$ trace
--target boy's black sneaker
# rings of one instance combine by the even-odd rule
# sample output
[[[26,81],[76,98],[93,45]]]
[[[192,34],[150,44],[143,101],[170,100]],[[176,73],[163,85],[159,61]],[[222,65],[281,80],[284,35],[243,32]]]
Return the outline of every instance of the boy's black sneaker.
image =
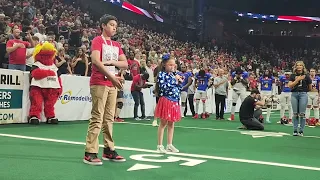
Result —
[[[115,150],[113,151],[110,150],[110,148],[105,148],[104,151],[102,158],[104,160],[106,160],[116,162],[125,162],[126,160],[125,158],[119,155],[118,154]]]
[[[296,131],[294,131],[293,134],[293,136],[298,136],[298,132]]]
[[[93,153],[85,153],[85,155],[83,161],[85,163],[91,165],[101,165],[103,164],[101,160],[97,157],[97,154]]]

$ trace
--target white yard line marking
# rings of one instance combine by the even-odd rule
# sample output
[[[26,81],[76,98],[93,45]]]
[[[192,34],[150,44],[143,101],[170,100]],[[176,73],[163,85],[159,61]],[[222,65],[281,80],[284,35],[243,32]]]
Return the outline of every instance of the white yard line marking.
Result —
[[[176,128],[188,129],[205,130],[215,131],[232,132],[248,132],[244,130],[238,130],[222,129],[210,128],[196,127],[180,126],[175,125]],[[137,125],[148,126],[152,126],[151,122],[150,124],[146,123],[139,123],[125,122],[121,122],[116,124],[124,124]],[[320,137],[318,136],[304,136],[304,138],[315,138],[320,139]],[[288,134],[284,132],[273,132],[275,133],[281,133]],[[265,132],[274,133],[270,131],[264,131],[262,132]],[[262,131],[257,131],[257,132],[261,132]],[[289,135],[290,137],[290,134]]]
[[[179,128],[190,129],[205,130],[219,131],[232,132],[243,132],[239,130],[234,130],[222,129],[208,128],[196,127],[180,126],[175,125],[175,127]],[[126,124],[137,125],[148,126],[152,126],[151,122],[150,124],[144,123],[138,123],[126,122],[122,122],[117,124]]]
[[[320,137],[318,136],[302,136],[304,137],[311,138],[315,138],[320,139]]]
[[[252,160],[235,158],[222,157],[218,156],[201,155],[197,154],[177,153],[167,153],[171,155],[190,157],[206,159],[219,160],[225,161],[236,162],[252,164],[264,165],[280,167],[292,168],[299,169],[316,171],[320,171],[320,167],[316,167],[297,165],[289,164],[273,162],[260,161],[256,160]],[[68,144],[81,145],[85,145],[85,143],[81,142],[69,141],[56,139],[44,138],[35,137],[18,135],[10,134],[0,134],[0,136],[4,137],[8,137],[15,138],[32,140],[43,141],[61,143]],[[125,150],[130,151],[141,152],[156,153],[158,152],[154,150],[142,149],[138,148],[122,147],[118,146],[117,149]],[[98,146],[103,147],[103,144]]]

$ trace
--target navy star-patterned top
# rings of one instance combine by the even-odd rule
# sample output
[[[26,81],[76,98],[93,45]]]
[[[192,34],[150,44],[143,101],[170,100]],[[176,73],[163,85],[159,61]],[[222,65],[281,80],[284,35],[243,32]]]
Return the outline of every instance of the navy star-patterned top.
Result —
[[[159,85],[159,93],[160,97],[165,97],[170,100],[175,102],[179,102],[180,100],[181,88],[182,88],[180,84],[178,84],[176,79],[173,73],[169,73],[161,71],[160,71],[158,76],[157,81]]]

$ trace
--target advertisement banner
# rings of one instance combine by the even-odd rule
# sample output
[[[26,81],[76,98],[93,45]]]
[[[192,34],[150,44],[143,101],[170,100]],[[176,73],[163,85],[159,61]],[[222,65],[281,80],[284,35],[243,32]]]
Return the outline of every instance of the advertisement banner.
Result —
[[[0,69],[0,124],[21,123],[22,115],[22,109],[23,89],[24,85],[23,82],[24,81],[23,76],[23,72],[21,71],[16,70]]]
[[[63,86],[63,90],[62,94],[57,101],[55,107],[56,116],[59,120],[64,121],[84,120],[88,120],[91,116],[91,107],[92,109],[91,101],[90,88],[89,84],[90,78],[88,77],[77,76],[67,75],[62,75],[61,78]]]

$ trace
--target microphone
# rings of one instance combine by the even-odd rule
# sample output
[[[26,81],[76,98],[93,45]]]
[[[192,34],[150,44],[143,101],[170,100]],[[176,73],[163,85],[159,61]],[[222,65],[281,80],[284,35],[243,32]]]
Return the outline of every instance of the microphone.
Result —
[[[177,71],[176,71],[174,71],[172,72],[175,77],[178,73]]]
[[[172,68],[172,72],[175,77],[178,73],[178,70],[176,68]]]
[[[179,78],[178,82],[182,82],[181,83],[183,82],[182,76],[181,76],[177,73],[180,71],[175,70],[172,72],[174,76],[179,75],[180,78]]]

